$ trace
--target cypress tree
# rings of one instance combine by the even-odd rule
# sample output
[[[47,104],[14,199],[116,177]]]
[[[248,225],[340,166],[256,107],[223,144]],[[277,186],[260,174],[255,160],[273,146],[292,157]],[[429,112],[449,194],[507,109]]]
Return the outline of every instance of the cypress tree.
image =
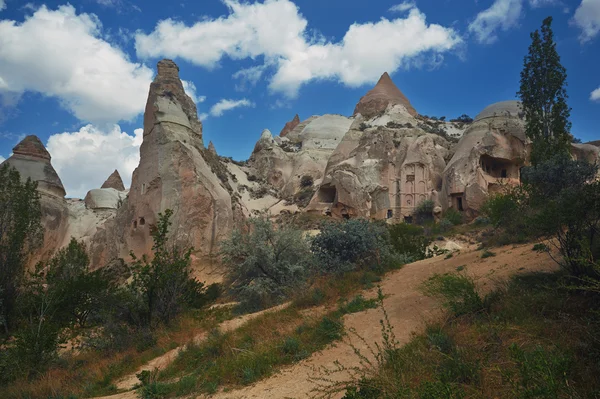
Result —
[[[521,100],[526,120],[526,134],[532,141],[531,162],[533,166],[556,156],[568,156],[570,143],[572,138],[570,132],[571,124],[569,120],[571,110],[567,104],[566,80],[567,76],[565,67],[561,64],[552,29],[552,17],[548,17],[542,22],[541,33],[537,30],[531,34],[532,43],[529,47],[529,52],[524,59],[524,67],[521,73],[520,89],[517,95]]]

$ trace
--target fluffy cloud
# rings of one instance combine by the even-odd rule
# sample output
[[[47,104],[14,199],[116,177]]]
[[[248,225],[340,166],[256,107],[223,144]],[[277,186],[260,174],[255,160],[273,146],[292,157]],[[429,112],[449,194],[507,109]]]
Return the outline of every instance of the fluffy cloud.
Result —
[[[263,65],[258,65],[260,66],[256,66],[240,70],[233,74],[232,78],[240,80],[240,84],[236,85],[236,90],[240,91],[244,91],[249,87],[255,86],[261,78],[267,67]]]
[[[600,101],[600,87],[599,87],[591,93],[590,98],[591,100]]]
[[[596,0],[583,0],[577,9],[573,18],[573,23],[581,29],[580,39],[583,43],[593,39],[600,31],[600,1]]]
[[[474,35],[478,42],[488,44],[495,42],[497,39],[497,31],[500,30],[506,31],[517,25],[521,16],[522,8],[522,0],[495,0],[491,7],[479,13],[476,17],[474,21],[469,24],[468,31]]]
[[[375,82],[383,71],[393,72],[398,69],[415,65],[415,61],[429,53],[440,54],[453,49],[461,43],[461,39],[453,29],[434,24],[427,25],[425,15],[413,6],[405,17],[390,20],[383,18],[377,22],[351,25],[340,42],[331,42],[322,37],[307,30],[308,21],[300,14],[296,5],[291,0],[267,0],[263,3],[248,4],[233,0],[224,0],[230,11],[228,16],[212,19],[204,19],[192,26],[170,19],[160,21],[153,32],[149,34],[138,32],[136,36],[136,49],[138,56],[144,58],[179,57],[195,64],[210,68],[216,67],[221,59],[226,56],[232,59],[239,59],[264,57],[265,65],[276,68],[276,72],[270,83],[270,89],[294,97],[301,85],[315,79],[335,79],[348,86],[355,86]]]
[[[404,12],[416,7],[416,4],[412,1],[406,1],[399,4],[392,6],[389,10],[389,11],[394,12]]]
[[[0,163],[4,162],[5,160],[6,159],[2,156],[0,156]]]
[[[52,163],[60,177],[67,192],[68,196],[82,198],[90,189],[99,188],[106,179],[116,168],[119,172],[127,188],[130,184],[133,171],[139,164],[139,148],[142,142],[143,134],[143,129],[136,129],[133,136],[121,131],[120,125],[112,125],[105,129],[90,124],[83,127],[77,132],[67,132],[53,135],[48,139],[47,148],[52,157]]]
[[[6,7],[6,5],[5,0],[0,0],[0,11],[4,10]]]
[[[211,107],[210,111],[210,115],[215,116],[213,117],[218,117],[222,116],[224,112],[237,108],[242,107],[253,107],[256,105],[247,99],[235,100],[223,99]]]
[[[198,96],[196,91],[196,87],[194,83],[190,81],[182,80],[182,84],[185,92],[194,102],[195,103],[201,103],[205,101],[206,100],[206,96]]]
[[[74,7],[66,4],[53,11],[43,6],[21,23],[9,20],[0,21],[0,92],[21,93],[31,91],[58,98],[63,107],[70,111],[81,120],[96,122],[114,122],[131,119],[143,111],[149,85],[152,81],[153,71],[144,65],[130,62],[125,53],[101,38],[101,23],[94,14],[77,14]]]

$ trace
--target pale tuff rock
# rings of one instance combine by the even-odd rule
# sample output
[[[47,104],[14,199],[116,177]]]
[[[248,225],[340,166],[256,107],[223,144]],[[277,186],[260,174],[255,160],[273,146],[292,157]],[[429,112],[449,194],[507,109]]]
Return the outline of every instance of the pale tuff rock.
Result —
[[[445,139],[437,135],[427,133],[417,127],[405,127],[404,123],[411,122],[409,126],[416,126],[416,120],[407,114],[396,110],[386,124],[391,120],[404,126],[391,128],[384,126],[369,127],[362,118],[357,118],[353,123],[341,142],[330,157],[322,182],[307,209],[308,211],[323,212],[339,217],[368,217],[382,219],[393,218],[397,220],[411,215],[416,205],[427,198],[437,201],[437,193],[441,188],[441,177],[450,145]]]
[[[100,189],[93,189],[88,192],[84,200],[85,205],[90,209],[112,209],[117,210],[122,204],[127,196],[126,192],[117,190],[113,188],[102,188]]]
[[[37,261],[46,259],[51,256],[54,251],[60,247],[65,236],[68,222],[68,212],[64,198],[66,194],[62,183],[51,163],[51,156],[37,136],[28,136],[13,148],[13,155],[4,162],[17,170],[23,181],[29,178],[38,184],[37,190],[40,194],[40,202],[42,214],[41,223],[44,229],[44,237],[42,246],[32,255],[31,264],[35,264]]]
[[[228,236],[234,225],[234,208],[230,194],[224,186],[226,182],[219,179],[212,170],[203,153],[202,126],[197,117],[195,104],[185,93],[179,79],[177,66],[171,60],[163,60],[158,63],[158,74],[151,85],[144,118],[144,136],[140,151],[140,163],[133,174],[131,187],[126,205],[117,217],[118,223],[123,223],[124,248],[132,251],[137,255],[150,254],[152,245],[150,227],[157,222],[158,213],[171,208],[173,212],[171,236],[179,245],[194,246],[196,257],[203,258],[217,254],[219,241]]]
[[[525,135],[525,122],[518,101],[505,101],[487,106],[477,117],[458,143],[453,156],[444,170],[442,193],[443,201],[442,205],[444,209],[453,208],[473,214],[479,209],[490,193],[500,192],[504,186],[517,184],[520,180],[520,168],[525,165],[529,157],[529,143]]]
[[[301,123],[298,115],[297,113],[294,118],[290,121],[286,123],[284,127],[281,131],[279,135],[280,137],[284,137]]]
[[[31,135],[26,137],[13,148],[13,155],[5,161],[20,172],[23,181],[29,178],[38,183],[38,190],[45,194],[62,198],[66,195],[64,187],[60,178],[51,164],[51,157],[46,149],[38,137]]]
[[[108,178],[103,184],[100,189],[114,189],[120,191],[125,191],[125,188],[123,182],[119,173],[115,168],[115,170]]]
[[[215,147],[212,141],[209,142],[208,150],[211,154],[216,155],[217,155],[217,152]]]
[[[386,71],[381,77],[374,88],[361,98],[357,104],[354,111],[354,116],[361,114],[366,120],[384,112],[390,104],[394,105],[398,104],[403,106],[412,117],[418,114],[409,101],[393,82]]]
[[[337,115],[325,115],[320,117],[314,116],[299,124],[284,137],[273,137],[269,131],[265,130],[256,144],[250,160],[250,164],[256,175],[279,191],[281,197],[291,197],[303,190],[312,189],[302,185],[303,179],[315,182],[321,179],[329,157],[340,142],[352,123],[352,119]]]

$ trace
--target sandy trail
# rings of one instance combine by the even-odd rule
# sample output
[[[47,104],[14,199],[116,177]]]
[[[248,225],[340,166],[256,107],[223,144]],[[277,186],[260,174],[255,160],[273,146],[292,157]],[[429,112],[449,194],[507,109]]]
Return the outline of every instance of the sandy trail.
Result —
[[[489,291],[497,281],[501,281],[514,274],[536,271],[549,271],[558,268],[547,255],[532,251],[532,244],[517,246],[508,246],[494,249],[496,256],[481,260],[482,252],[472,249],[465,249],[448,260],[441,256],[407,265],[402,269],[386,276],[380,285],[387,297],[384,303],[397,338],[401,344],[407,343],[414,332],[420,332],[426,323],[441,315],[439,305],[432,299],[423,295],[419,290],[421,283],[434,273],[454,272],[458,266],[464,266],[467,274],[475,278],[482,292]],[[218,393],[212,398],[309,398],[316,383],[310,381],[310,376],[315,377],[314,368],[333,367],[336,359],[346,366],[358,366],[358,359],[350,347],[343,343],[337,343],[301,362],[283,369],[273,376],[247,387]],[[380,309],[372,309],[364,312],[347,315],[344,319],[345,328],[354,328],[368,343],[381,342],[380,322],[382,315]],[[367,348],[354,338],[353,343],[365,352]],[[371,290],[366,296],[376,296],[376,290]]]
[[[136,375],[144,370],[151,371],[157,369],[162,370],[174,361],[179,353],[185,349],[185,345],[171,350],[147,363],[141,367],[135,372],[128,375],[119,380],[115,385],[120,390],[128,390],[127,392],[95,398],[98,399],[137,399],[138,397],[134,391],[130,391],[140,382]],[[227,320],[219,324],[218,329],[224,333],[238,329],[247,322],[261,315],[278,311],[288,307],[289,303],[284,304],[258,312],[244,315],[230,320]],[[200,343],[205,340],[208,333],[204,332],[195,336],[192,341],[196,344]]]

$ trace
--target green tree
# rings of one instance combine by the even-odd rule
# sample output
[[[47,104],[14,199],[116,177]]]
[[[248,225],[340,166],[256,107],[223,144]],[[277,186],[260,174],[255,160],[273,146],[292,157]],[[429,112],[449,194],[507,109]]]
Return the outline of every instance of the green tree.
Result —
[[[46,276],[48,289],[61,301],[57,317],[64,326],[75,323],[84,328],[89,317],[93,312],[99,312],[103,306],[111,284],[102,269],[94,271],[89,270],[90,261],[86,251],[85,245],[72,238],[68,246],[60,250],[48,263]]]
[[[0,169],[0,301],[2,305],[0,309],[2,313],[0,317],[3,321],[5,332],[8,333],[14,323],[14,317],[15,307],[18,290],[24,276],[24,270],[26,259],[31,250],[41,241],[43,232],[40,222],[41,213],[37,183],[28,179],[23,182],[18,171],[5,163]]]
[[[548,17],[542,22],[541,33],[537,30],[531,34],[532,43],[529,47],[529,52],[524,59],[524,67],[521,73],[520,89],[517,95],[521,100],[526,122],[526,134],[532,141],[531,163],[535,166],[539,163],[551,158],[555,155],[560,154],[568,156],[570,143],[572,137],[570,133],[571,123],[569,122],[570,110],[567,104],[566,80],[567,76],[566,70],[561,64],[552,29],[552,17]]]
[[[153,227],[152,236],[154,241],[153,248],[153,259],[149,262],[145,256],[139,260],[132,254],[135,261],[133,273],[133,280],[129,288],[140,299],[139,304],[140,321],[148,327],[156,326],[158,320],[168,323],[179,313],[186,304],[194,303],[198,297],[203,295],[204,284],[192,277],[190,268],[192,248],[184,249],[169,243],[168,234],[171,224],[169,220],[173,213],[169,208],[163,214],[159,212],[157,225]]]

